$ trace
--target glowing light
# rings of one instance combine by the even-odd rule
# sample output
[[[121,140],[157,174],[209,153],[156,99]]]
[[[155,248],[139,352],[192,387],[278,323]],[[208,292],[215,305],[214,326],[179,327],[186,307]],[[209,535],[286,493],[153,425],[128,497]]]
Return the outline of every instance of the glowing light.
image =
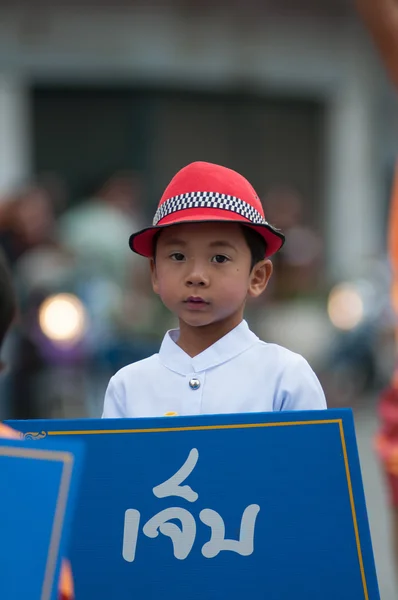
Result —
[[[47,298],[42,304],[39,309],[39,323],[42,331],[50,340],[60,343],[75,343],[81,339],[85,331],[87,318],[85,309],[81,301],[75,296],[71,294],[57,294]]]
[[[346,284],[340,284],[332,289],[329,295],[327,310],[330,320],[335,327],[342,330],[350,330],[356,327],[361,321],[364,315],[364,306],[361,296],[353,285]]]

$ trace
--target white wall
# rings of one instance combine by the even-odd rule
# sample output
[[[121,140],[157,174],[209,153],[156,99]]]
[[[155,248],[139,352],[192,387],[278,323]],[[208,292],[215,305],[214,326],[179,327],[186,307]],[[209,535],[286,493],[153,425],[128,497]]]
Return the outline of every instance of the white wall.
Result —
[[[274,18],[268,22],[231,15],[211,9],[201,17],[167,8],[143,10],[133,8],[129,10],[81,10],[64,9],[40,11],[0,12],[0,68],[11,64],[27,73],[48,77],[80,76],[88,80],[100,77],[154,79],[190,82],[195,85],[205,83],[222,85],[237,80],[286,88],[309,87],[317,89],[333,85],[340,75],[343,54],[340,39],[345,34],[326,24],[290,21]]]

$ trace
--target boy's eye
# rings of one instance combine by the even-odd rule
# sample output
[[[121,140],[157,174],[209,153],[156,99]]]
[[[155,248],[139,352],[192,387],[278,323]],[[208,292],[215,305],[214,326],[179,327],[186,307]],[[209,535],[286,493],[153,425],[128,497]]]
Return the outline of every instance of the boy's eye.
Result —
[[[184,258],[185,258],[183,254],[179,252],[176,252],[170,255],[170,256],[172,260],[177,261],[179,262],[184,260]]]
[[[227,262],[230,259],[224,255],[219,254],[212,257],[212,262],[214,262],[220,264]]]

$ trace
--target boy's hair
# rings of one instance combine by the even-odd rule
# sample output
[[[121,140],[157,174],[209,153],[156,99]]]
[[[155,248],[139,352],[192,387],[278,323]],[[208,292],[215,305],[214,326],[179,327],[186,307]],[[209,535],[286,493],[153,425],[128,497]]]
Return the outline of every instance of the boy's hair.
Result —
[[[241,224],[239,224],[251,254],[251,265],[250,269],[253,269],[254,266],[265,258],[266,250],[266,243],[262,236],[252,229],[251,228]],[[153,242],[153,257],[156,262],[156,252],[157,244],[161,231],[158,231],[154,237]]]
[[[10,272],[5,258],[2,252],[0,250],[0,351],[6,335],[16,314],[16,309],[17,305],[15,292]],[[0,369],[3,366],[0,360]]]
[[[259,262],[265,258],[266,250],[266,243],[263,237],[251,228],[244,225],[240,225],[241,229],[251,253],[251,270]]]

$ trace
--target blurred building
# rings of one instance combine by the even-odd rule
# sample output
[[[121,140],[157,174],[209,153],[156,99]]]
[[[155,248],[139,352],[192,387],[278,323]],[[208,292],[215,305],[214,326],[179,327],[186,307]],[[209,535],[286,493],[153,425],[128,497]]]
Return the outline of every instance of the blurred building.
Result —
[[[389,173],[397,148],[394,123],[396,119],[391,93],[365,33],[345,0],[183,1],[86,0],[81,2],[22,0],[0,2],[0,195],[22,179],[39,172],[56,173],[68,182],[73,200],[83,195],[85,182],[111,170],[132,169],[142,174],[147,201],[146,212],[151,214],[158,195],[172,174],[187,162],[198,159],[220,162],[244,172],[261,194],[274,185],[287,184],[297,189],[305,200],[306,222],[320,231],[326,242],[326,266],[329,277],[353,276],[367,259],[384,251],[383,235]]]

